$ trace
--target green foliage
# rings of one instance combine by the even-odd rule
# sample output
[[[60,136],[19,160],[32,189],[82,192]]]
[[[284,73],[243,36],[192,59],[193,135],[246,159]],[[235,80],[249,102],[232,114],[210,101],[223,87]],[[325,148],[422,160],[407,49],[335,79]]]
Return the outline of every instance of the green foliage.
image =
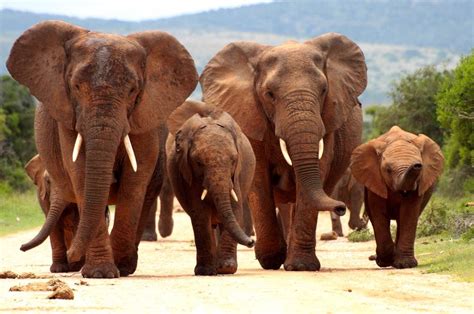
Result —
[[[356,230],[349,233],[347,237],[350,242],[366,242],[374,239],[374,236],[372,232],[368,229],[363,229],[359,230]]]
[[[8,75],[0,77],[0,176],[0,181],[5,181],[14,189],[23,191],[31,186],[27,177],[23,169],[24,164],[35,154],[35,146],[33,134],[34,114],[35,107],[34,100],[27,89],[16,82]]]
[[[450,73],[446,71],[438,72],[434,66],[427,66],[417,70],[412,74],[407,75],[394,84],[390,93],[392,101],[392,105],[388,107],[375,106],[369,107],[365,111],[372,119],[372,129],[369,137],[374,138],[388,131],[393,125],[397,125],[406,131],[418,134],[422,133],[430,137],[436,142],[440,144],[443,142],[443,134],[436,116],[436,95],[441,86],[445,77]]]
[[[447,165],[450,169],[465,166],[472,169],[474,157],[474,49],[469,56],[463,57],[454,71],[453,75],[445,78],[442,87],[437,96],[438,108],[437,112],[439,121],[446,131],[447,137],[447,143],[445,150]],[[470,176],[474,175],[471,171]]]
[[[449,225],[448,220],[448,215],[449,207],[444,203],[433,199],[426,207],[419,219],[417,230],[417,237],[424,237],[439,234],[447,230]]]
[[[44,221],[44,215],[39,205],[36,197],[36,193],[32,190],[24,193],[14,193],[8,192],[10,188],[4,184],[0,183],[0,236],[19,231],[33,228],[41,225]]]

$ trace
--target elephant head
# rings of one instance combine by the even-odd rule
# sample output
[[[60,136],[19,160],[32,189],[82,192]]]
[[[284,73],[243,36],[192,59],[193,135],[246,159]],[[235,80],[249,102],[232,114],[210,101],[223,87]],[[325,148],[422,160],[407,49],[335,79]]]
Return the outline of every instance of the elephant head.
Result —
[[[140,167],[140,156],[135,156],[128,134],[145,133],[158,127],[167,117],[193,90],[197,82],[197,75],[192,58],[183,46],[171,35],[157,31],[144,32],[123,36],[93,32],[61,21],[47,21],[35,25],[23,33],[13,45],[7,63],[8,70],[17,81],[27,86],[33,95],[41,101],[48,112],[61,126],[77,133],[77,138],[71,158],[77,159],[82,145],[85,161],[85,174],[84,201],[78,233],[74,240],[75,257],[79,258],[97,232],[100,218],[107,203],[114,164],[119,146],[123,142],[130,159],[130,164],[135,171]]]
[[[239,225],[232,209],[231,198],[235,203],[242,202],[241,188],[239,179],[242,169],[243,156],[248,155],[249,151],[253,154],[250,144],[244,137],[239,127],[229,114],[200,102],[187,101],[174,112],[168,120],[168,127],[171,134],[175,134],[175,150],[180,172],[182,177],[188,186],[200,186],[201,200],[210,197],[214,203],[217,210],[217,216],[224,226],[237,242],[249,247],[253,247],[254,241],[246,235]]]
[[[389,190],[394,192],[398,192],[404,194],[415,191],[421,196],[433,185],[442,172],[443,168],[444,158],[438,145],[432,140],[423,134],[417,135],[407,132],[395,125],[385,134],[358,147],[353,151],[351,159],[351,167],[352,173],[357,180],[371,191],[381,197],[387,199]]]
[[[324,137],[340,128],[346,121],[354,106],[359,106],[358,97],[367,85],[367,71],[363,53],[356,44],[344,36],[336,33],[328,33],[303,43],[289,42],[279,46],[268,46],[250,42],[237,42],[229,44],[223,49],[208,63],[200,79],[204,95],[204,101],[216,105],[231,114],[248,137],[257,141],[262,141],[267,131],[279,138],[283,155],[293,167],[296,177],[296,183],[303,197],[303,202],[320,210],[333,210],[343,215],[345,209],[344,204],[330,198],[324,193],[320,164]]]
[[[26,172],[37,188],[38,199],[43,209],[49,209],[49,202],[50,184],[50,180],[49,175],[45,168],[44,164],[41,159],[40,155],[36,155],[26,164],[25,168]]]

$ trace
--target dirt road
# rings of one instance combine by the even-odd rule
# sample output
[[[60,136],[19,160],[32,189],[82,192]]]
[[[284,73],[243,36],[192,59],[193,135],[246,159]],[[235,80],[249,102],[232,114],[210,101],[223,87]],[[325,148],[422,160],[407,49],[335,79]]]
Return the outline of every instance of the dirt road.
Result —
[[[321,272],[304,272],[266,271],[261,269],[251,249],[239,247],[239,269],[237,274],[213,277],[197,277],[192,274],[196,259],[191,226],[188,216],[183,212],[175,214],[175,229],[171,238],[149,243],[140,243],[138,270],[133,276],[113,280],[87,279],[88,285],[77,285],[82,278],[80,273],[58,274],[49,274],[50,250],[49,241],[35,249],[25,253],[19,250],[19,246],[33,236],[37,230],[0,238],[0,271],[11,270],[19,273],[27,271],[60,278],[74,288],[75,300],[46,300],[47,292],[8,292],[10,286],[47,279],[0,279],[0,311],[18,313],[22,312],[49,313],[53,312],[136,313],[306,313],[349,312],[372,313],[403,312],[434,312],[449,313],[474,311],[474,284],[455,282],[447,275],[423,274],[416,270],[381,269],[366,258],[375,250],[375,243],[350,243],[345,238],[328,242],[318,241],[316,250],[322,266]],[[330,220],[328,214],[322,214],[320,220],[317,233],[330,230]]]

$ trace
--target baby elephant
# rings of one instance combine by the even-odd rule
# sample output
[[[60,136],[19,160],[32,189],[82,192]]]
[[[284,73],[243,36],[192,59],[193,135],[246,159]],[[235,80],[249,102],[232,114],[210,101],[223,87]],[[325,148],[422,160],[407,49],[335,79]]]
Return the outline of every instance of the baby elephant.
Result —
[[[252,183],[255,166],[255,156],[248,140],[231,116],[225,112],[200,102],[187,101],[173,112],[167,121],[170,135],[167,141],[167,163],[169,178],[176,196],[184,210],[190,215],[194,233],[197,253],[197,263],[194,271],[196,275],[233,274],[237,269],[237,242],[248,247],[253,247],[254,241],[244,233],[240,226],[242,222],[243,205]],[[213,230],[218,224],[221,230],[217,246]]]
[[[439,146],[432,140],[423,134],[417,135],[407,132],[398,127],[394,126],[386,133],[377,138],[359,146],[353,151],[351,159],[351,169],[355,179],[365,186],[365,206],[374,229],[376,242],[376,263],[381,267],[409,268],[418,266],[414,254],[414,245],[417,224],[419,216],[430,198],[436,181],[442,172],[444,159]],[[393,218],[397,223],[397,230],[396,239],[394,245],[390,232],[390,222]]]
[[[49,270],[54,273],[58,272],[79,271],[84,263],[84,259],[78,262],[68,264],[66,251],[70,246],[79,222],[79,212],[76,204],[67,202],[60,199],[56,190],[58,187],[51,181],[49,176],[39,155],[35,155],[28,163],[25,167],[27,174],[33,181],[37,188],[37,192],[38,200],[44,213],[48,217],[38,236],[27,244],[23,245],[21,249],[24,251],[40,244],[49,234],[52,251],[52,263]]]

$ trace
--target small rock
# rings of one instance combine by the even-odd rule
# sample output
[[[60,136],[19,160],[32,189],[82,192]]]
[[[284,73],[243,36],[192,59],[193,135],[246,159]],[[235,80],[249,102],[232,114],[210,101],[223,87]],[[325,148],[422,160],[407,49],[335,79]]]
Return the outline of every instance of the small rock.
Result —
[[[367,258],[371,261],[375,261],[377,257],[376,254],[372,254],[374,255],[371,255]]]
[[[352,292],[352,289],[347,289],[348,292]]]
[[[338,236],[336,232],[334,231],[330,232],[321,234],[320,240],[328,241],[329,240],[337,240]]]
[[[84,280],[80,280],[80,282],[79,283],[75,283],[75,285],[80,285],[89,286],[88,282]]]

